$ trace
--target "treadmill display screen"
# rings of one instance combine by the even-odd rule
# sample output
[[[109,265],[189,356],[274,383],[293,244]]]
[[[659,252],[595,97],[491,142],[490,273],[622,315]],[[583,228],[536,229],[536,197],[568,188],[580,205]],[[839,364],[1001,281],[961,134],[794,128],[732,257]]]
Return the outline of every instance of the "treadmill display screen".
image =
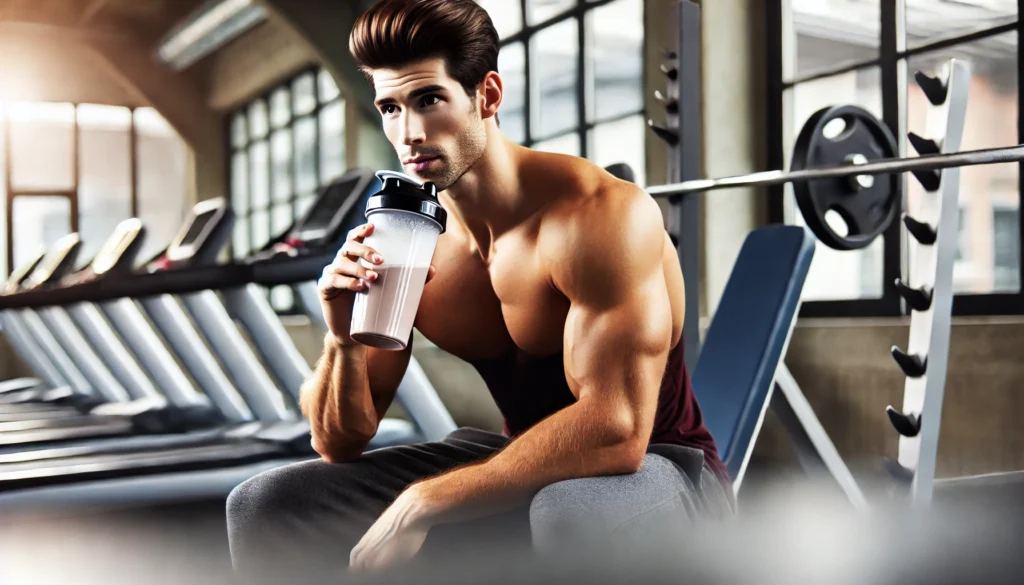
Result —
[[[296,231],[301,232],[315,230],[322,230],[327,229],[347,199],[353,195],[353,191],[359,181],[359,177],[330,185],[326,191],[318,200],[314,206],[307,214],[303,222]]]
[[[136,240],[142,228],[141,221],[137,219],[130,219],[119,224],[115,232],[104,244],[91,263],[91,267],[95,273],[100,274],[105,272],[114,266],[132,243]]]
[[[189,246],[195,243],[207,225],[213,218],[216,214],[216,210],[210,210],[196,216],[183,239],[178,244],[178,246]]]

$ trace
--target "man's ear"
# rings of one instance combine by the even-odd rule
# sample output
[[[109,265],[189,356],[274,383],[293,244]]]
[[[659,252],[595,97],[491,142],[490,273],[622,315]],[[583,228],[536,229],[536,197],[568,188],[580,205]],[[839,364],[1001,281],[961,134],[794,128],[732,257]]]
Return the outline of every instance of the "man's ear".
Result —
[[[492,71],[487,73],[479,87],[478,94],[481,98],[481,105],[480,109],[482,118],[486,119],[497,115],[501,103],[503,99],[503,82],[500,76],[497,72]]]

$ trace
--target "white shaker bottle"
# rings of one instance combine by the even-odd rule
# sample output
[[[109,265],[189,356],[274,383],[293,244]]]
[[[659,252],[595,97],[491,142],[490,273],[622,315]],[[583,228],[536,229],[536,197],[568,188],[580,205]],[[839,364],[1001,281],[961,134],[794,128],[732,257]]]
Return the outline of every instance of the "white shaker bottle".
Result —
[[[385,261],[380,265],[373,265],[360,258],[362,264],[378,273],[378,279],[368,283],[367,290],[355,295],[350,331],[351,338],[364,345],[389,350],[402,350],[407,346],[438,237],[445,231],[447,213],[438,202],[436,186],[430,182],[423,184],[404,174],[391,171],[378,171],[377,176],[382,182],[382,189],[368,199],[365,216],[374,227],[373,233],[363,242],[379,253]]]

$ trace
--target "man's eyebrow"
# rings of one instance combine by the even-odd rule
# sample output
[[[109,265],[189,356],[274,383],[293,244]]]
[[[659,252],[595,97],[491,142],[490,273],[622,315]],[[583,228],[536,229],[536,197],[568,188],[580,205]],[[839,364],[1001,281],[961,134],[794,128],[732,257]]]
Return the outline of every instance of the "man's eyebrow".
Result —
[[[448,91],[445,87],[441,85],[434,84],[415,89],[409,93],[409,99],[415,99],[424,95],[435,93],[442,93]],[[385,97],[376,100],[374,103],[378,107],[397,103],[396,98]]]

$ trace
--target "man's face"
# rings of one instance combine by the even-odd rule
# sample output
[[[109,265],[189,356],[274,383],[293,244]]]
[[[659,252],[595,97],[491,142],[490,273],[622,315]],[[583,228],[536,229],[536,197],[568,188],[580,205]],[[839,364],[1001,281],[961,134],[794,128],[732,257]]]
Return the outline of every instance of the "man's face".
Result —
[[[442,191],[452,185],[482,156],[486,139],[485,128],[475,96],[469,96],[460,84],[449,76],[442,59],[436,58],[413,63],[396,69],[379,69],[371,72],[376,93],[375,104],[382,117],[384,131],[397,153],[406,173],[421,180],[434,182]]]

